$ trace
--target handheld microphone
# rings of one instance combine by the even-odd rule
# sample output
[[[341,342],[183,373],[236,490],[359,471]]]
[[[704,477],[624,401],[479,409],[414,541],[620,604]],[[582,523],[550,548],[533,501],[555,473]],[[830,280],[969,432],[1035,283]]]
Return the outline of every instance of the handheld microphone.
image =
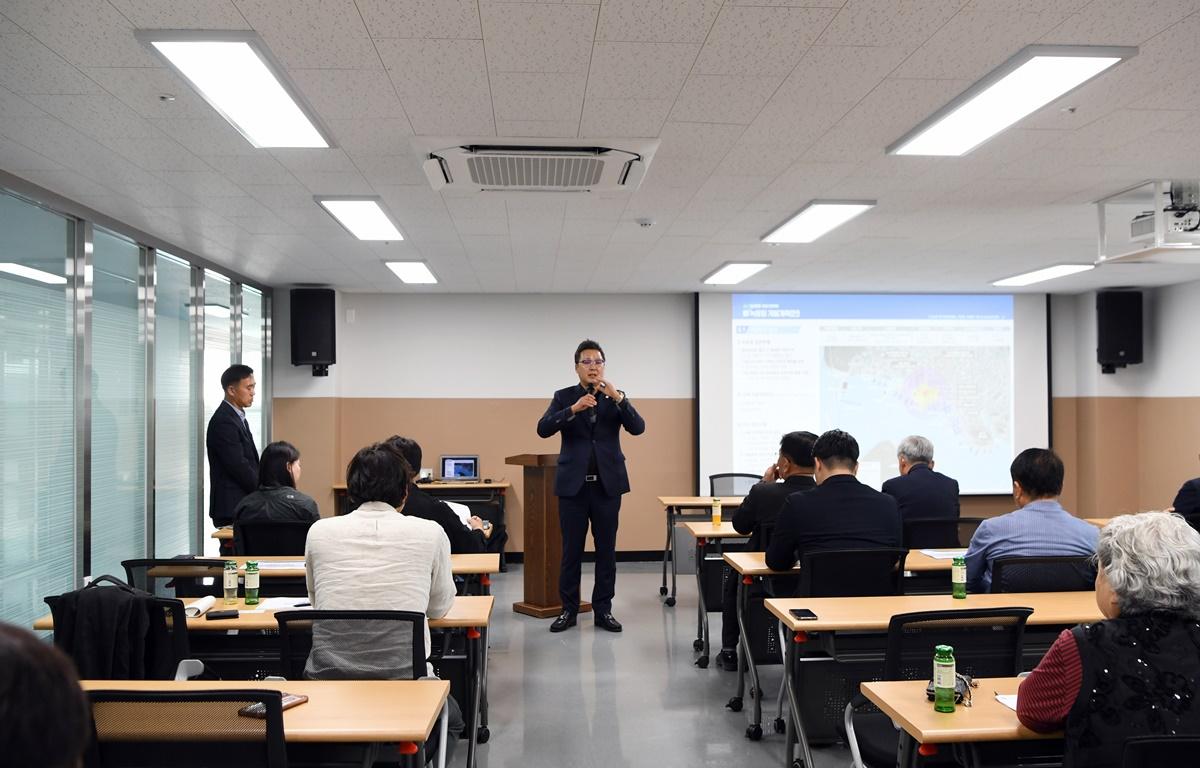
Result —
[[[589,423],[594,425],[597,421],[596,406],[588,408],[588,415]],[[597,388],[596,385],[591,385],[588,389],[589,394],[595,396],[597,392]],[[603,383],[601,383],[600,387],[603,387]]]

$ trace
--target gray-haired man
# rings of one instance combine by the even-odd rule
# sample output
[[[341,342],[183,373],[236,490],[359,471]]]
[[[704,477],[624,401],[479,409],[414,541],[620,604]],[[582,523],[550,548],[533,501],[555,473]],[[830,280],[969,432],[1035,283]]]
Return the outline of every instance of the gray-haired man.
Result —
[[[959,487],[957,481],[934,470],[933,445],[927,438],[912,434],[901,441],[896,452],[901,476],[887,480],[882,487],[882,491],[896,499],[902,522],[909,519],[940,518],[957,518],[959,514]]]

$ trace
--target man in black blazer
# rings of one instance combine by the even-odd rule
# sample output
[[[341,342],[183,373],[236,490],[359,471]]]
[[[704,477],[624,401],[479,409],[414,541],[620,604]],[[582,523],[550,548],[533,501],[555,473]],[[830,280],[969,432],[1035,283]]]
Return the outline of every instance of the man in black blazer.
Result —
[[[805,430],[783,434],[777,459],[764,473],[762,481],[751,488],[732,518],[732,526],[740,533],[750,535],[747,551],[764,551],[769,540],[769,531],[774,525],[780,511],[789,495],[815,488],[812,447],[817,435]],[[732,672],[737,669],[736,647],[739,638],[736,617],[738,579],[732,575],[723,582],[722,613],[722,649],[716,659],[717,665]]]
[[[957,481],[934,470],[933,445],[927,438],[914,434],[903,439],[898,446],[897,453],[900,476],[884,481],[882,491],[896,499],[902,521],[912,518],[958,518],[960,514],[959,489]]]
[[[1186,517],[1200,513],[1200,478],[1194,478],[1183,483],[1176,496],[1169,510]]]
[[[409,491],[403,510],[403,514],[436,522],[442,527],[448,538],[451,554],[473,554],[486,552],[492,526],[476,516],[469,518],[468,523],[464,525],[458,515],[444,502],[425,492],[415,482],[409,484]],[[403,456],[412,470],[412,477],[416,477],[422,465],[423,452],[419,444],[409,438],[394,435],[385,441]]]
[[[816,488],[808,492],[789,495],[776,523],[774,533],[766,551],[766,563],[772,570],[789,570],[800,560],[805,552],[838,549],[892,548],[901,546],[901,525],[895,499],[859,482],[855,476],[858,467],[859,447],[856,440],[846,432],[834,429],[822,434],[813,445]]]
[[[206,445],[210,468],[210,495],[209,514],[214,524],[219,527],[232,524],[235,509],[242,498],[256,489],[259,457],[245,414],[246,409],[253,403],[256,386],[252,368],[244,365],[232,365],[222,374],[221,383],[225,396],[209,421],[206,437]]]
[[[598,342],[584,339],[574,352],[575,368],[580,383],[555,392],[551,403],[537,425],[537,434],[543,438],[562,433],[555,484],[563,542],[559,589],[563,613],[551,624],[551,632],[560,632],[575,624],[579,605],[581,562],[590,521],[595,548],[595,580],[592,603],[596,626],[617,633],[623,629],[611,612],[616,576],[615,548],[621,495],[629,491],[629,482],[618,434],[622,427],[633,436],[645,432],[645,423],[623,392],[605,377],[604,354]]]

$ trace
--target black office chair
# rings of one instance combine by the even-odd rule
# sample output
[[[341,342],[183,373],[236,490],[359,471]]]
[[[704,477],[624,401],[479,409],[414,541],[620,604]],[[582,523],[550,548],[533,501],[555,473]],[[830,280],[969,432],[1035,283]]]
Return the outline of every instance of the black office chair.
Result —
[[[424,614],[410,611],[366,610],[295,610],[274,613],[279,628],[280,674],[290,679],[418,679],[426,675],[425,661],[427,657],[424,636]],[[407,659],[402,657],[407,649]]]
[[[992,578],[990,591],[996,593],[1025,592],[1092,591],[1096,576],[1096,565],[1091,556],[1061,557],[1012,557],[998,558],[991,563]]]
[[[122,561],[128,584],[159,597],[174,598],[184,598],[210,596],[223,597],[223,583],[224,561],[219,559],[165,558],[150,559],[134,559]]]
[[[88,692],[96,734],[85,763],[90,768],[151,768],[168,765],[180,768],[205,768],[218,765],[288,768],[282,713],[282,695],[279,691],[255,690],[191,691],[185,692],[93,690]],[[266,717],[259,718],[239,715],[239,710],[252,705],[261,707]]]
[[[951,645],[955,651],[956,672],[977,677],[1012,677],[1021,671],[1024,626],[1033,609],[1021,607],[920,612],[894,615],[890,620],[885,654],[883,680],[928,680],[932,678],[934,647],[940,644]],[[879,712],[858,712],[869,703],[864,694],[856,693],[845,708],[844,723],[854,768],[890,768],[896,764],[900,734],[888,716]],[[924,765],[947,763],[948,755],[920,762]]]
[[[796,597],[852,597],[902,594],[902,582],[907,549],[873,548],[806,552],[801,559],[800,579]]]
[[[749,491],[751,487],[762,480],[761,476],[742,473],[722,473],[709,475],[711,496],[745,496]]]
[[[289,520],[284,521],[266,520],[243,522],[236,520],[233,527],[234,535],[234,551],[237,555],[260,556],[287,556],[304,557],[307,533],[315,521]]]
[[[1180,766],[1192,764],[1200,752],[1200,735],[1177,735],[1175,736],[1141,736],[1128,739],[1124,747],[1122,768],[1162,768],[1166,766]]]

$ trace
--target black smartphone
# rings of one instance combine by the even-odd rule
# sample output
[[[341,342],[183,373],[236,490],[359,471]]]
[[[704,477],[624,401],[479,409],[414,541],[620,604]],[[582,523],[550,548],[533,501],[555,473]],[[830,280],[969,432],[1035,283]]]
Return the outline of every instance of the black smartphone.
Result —
[[[229,610],[210,611],[205,614],[205,620],[218,620],[238,618],[239,612],[233,608]]]
[[[265,707],[261,702],[248,705],[238,710],[239,716],[265,719],[266,715]],[[308,701],[309,697],[305,695],[282,693],[282,709],[286,710],[299,705]]]
[[[798,620],[815,620],[818,618],[816,614],[810,610],[805,608],[794,608],[789,610],[789,614],[794,618]]]

